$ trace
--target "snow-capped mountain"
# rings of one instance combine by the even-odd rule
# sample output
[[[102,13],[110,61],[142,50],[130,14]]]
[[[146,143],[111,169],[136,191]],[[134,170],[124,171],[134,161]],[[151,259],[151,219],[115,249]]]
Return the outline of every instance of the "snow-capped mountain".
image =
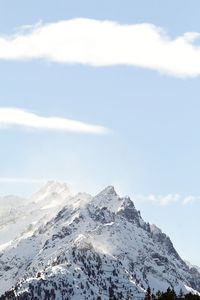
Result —
[[[70,191],[66,184],[54,181],[50,181],[43,187],[34,195],[27,199],[14,196],[8,196],[0,198],[0,250],[7,247],[14,240],[20,238],[24,238],[24,236],[29,236],[42,224],[43,224],[52,218],[65,204],[68,198],[72,196]]]
[[[27,235],[17,223],[21,224],[21,218],[16,219],[16,226],[20,228],[17,235],[0,253],[0,294],[10,290],[10,294],[17,299],[75,299],[79,300],[86,299],[108,299],[115,295],[119,299],[124,299],[128,296],[133,297],[137,296],[143,298],[148,285],[155,291],[159,290],[164,291],[170,286],[178,292],[181,290],[185,292],[189,291],[200,292],[200,273],[190,268],[180,257],[176,251],[169,237],[164,234],[159,228],[144,221],[129,197],[120,197],[111,185],[97,195],[93,197],[85,193],[80,193],[73,196],[66,185],[50,183],[28,201],[23,207],[19,206],[19,213],[20,217],[26,211],[26,226],[32,224],[32,228]],[[5,223],[5,228],[11,226],[11,221]]]

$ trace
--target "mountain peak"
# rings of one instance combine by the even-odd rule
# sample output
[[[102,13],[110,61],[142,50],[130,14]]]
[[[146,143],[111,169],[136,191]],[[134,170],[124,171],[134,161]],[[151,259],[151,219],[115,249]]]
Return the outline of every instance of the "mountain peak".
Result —
[[[110,185],[108,186],[101,191],[98,195],[107,195],[112,196],[110,195],[117,196],[118,196],[117,192],[115,190],[114,186]]]
[[[115,212],[116,213],[119,208],[121,203],[121,199],[116,192],[113,186],[108,186],[105,188],[99,193],[94,197],[91,203],[94,209],[95,209],[95,207],[99,209],[105,208],[111,212]]]
[[[35,202],[39,202],[42,200],[53,197],[53,196],[58,195],[63,199],[68,197],[71,196],[71,193],[68,186],[65,182],[50,180],[37,192],[30,198]]]
[[[54,180],[49,180],[44,187],[45,189],[50,191],[53,190],[55,192],[60,190],[67,189],[69,190],[68,185],[64,182],[62,182]]]

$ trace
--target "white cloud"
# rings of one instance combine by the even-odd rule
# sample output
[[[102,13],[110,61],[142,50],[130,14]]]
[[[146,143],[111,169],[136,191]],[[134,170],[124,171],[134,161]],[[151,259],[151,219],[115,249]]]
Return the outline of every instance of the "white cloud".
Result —
[[[44,117],[22,109],[14,108],[0,108],[0,129],[1,129],[13,126],[15,127],[18,126],[35,129],[64,131],[71,132],[84,133],[103,134],[109,132],[107,128],[100,126],[95,125],[69,119],[56,117]]]
[[[46,59],[54,62],[87,64],[93,66],[130,65],[156,70],[160,72],[170,74],[181,77],[192,77],[200,75],[200,47],[193,42],[200,37],[200,33],[196,32],[187,32],[182,35],[172,38],[162,29],[151,24],[146,23],[129,25],[124,25],[109,21],[102,21],[90,19],[72,19],[48,24],[39,23],[33,26],[24,27],[14,35],[10,36],[0,35],[0,59],[26,60],[33,59]]]

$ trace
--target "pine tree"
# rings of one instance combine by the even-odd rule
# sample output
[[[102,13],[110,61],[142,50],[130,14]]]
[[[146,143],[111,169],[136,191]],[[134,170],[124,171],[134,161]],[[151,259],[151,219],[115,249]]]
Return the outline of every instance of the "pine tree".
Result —
[[[147,288],[144,300],[151,300],[152,299],[151,294],[151,290],[149,286],[147,287],[149,288]]]

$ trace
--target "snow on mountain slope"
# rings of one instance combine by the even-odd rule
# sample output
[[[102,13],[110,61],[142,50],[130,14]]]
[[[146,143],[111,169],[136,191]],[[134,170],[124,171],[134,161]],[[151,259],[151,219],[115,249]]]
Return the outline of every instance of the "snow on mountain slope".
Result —
[[[0,290],[1,294],[15,286],[14,293],[21,299],[53,299],[59,300],[64,299],[95,299],[99,296],[103,299],[107,300],[110,296],[115,295],[120,299],[124,299],[126,295],[143,297],[149,284],[153,290],[166,290],[169,286],[174,288],[178,292],[182,289],[185,293],[189,290],[200,291],[200,275],[198,271],[194,273],[180,257],[174,248],[169,238],[158,228],[145,222],[129,197],[119,197],[113,187],[108,187],[94,197],[83,193],[68,197],[58,214],[44,222],[29,236],[24,236],[0,252]],[[44,192],[36,196],[35,203],[48,202],[48,196],[53,203],[59,193],[63,193],[62,189],[57,190],[57,194],[53,195],[55,189],[51,189],[50,195],[43,197]]]
[[[188,266],[190,268],[191,272],[195,273],[198,272],[200,273],[200,267],[192,264],[188,261],[185,261],[185,262]]]
[[[8,196],[0,198],[0,249],[5,248],[17,238],[30,235],[42,224],[44,224],[58,212],[63,206],[68,198],[72,196],[66,184],[53,181],[50,181],[38,192],[31,197],[27,199],[14,196]]]

